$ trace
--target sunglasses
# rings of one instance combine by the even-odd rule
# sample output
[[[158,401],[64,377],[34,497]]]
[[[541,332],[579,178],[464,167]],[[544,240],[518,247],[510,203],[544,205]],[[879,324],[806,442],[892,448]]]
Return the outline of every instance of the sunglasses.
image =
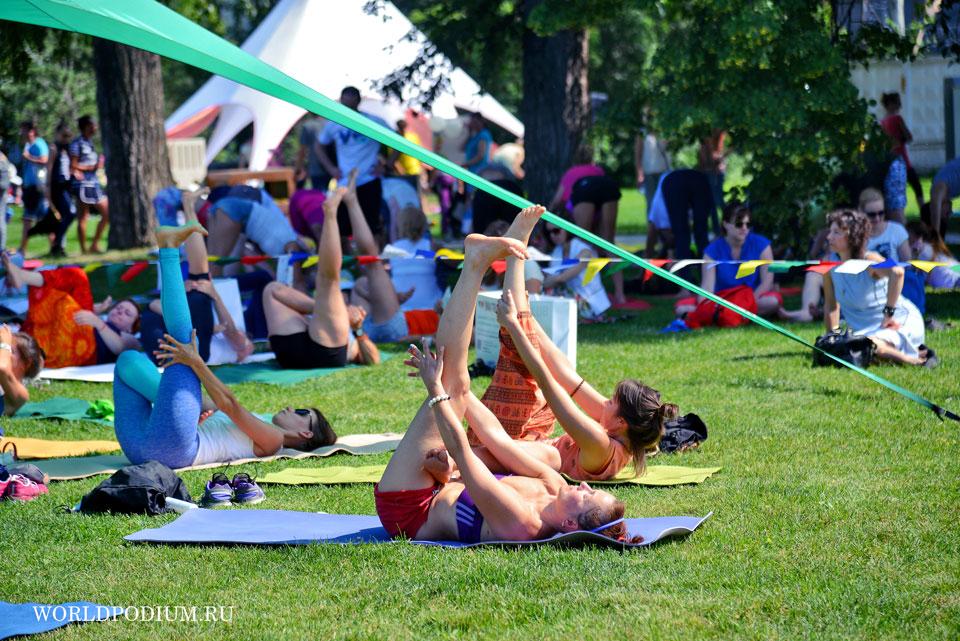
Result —
[[[749,229],[751,225],[750,220],[746,221],[742,221],[733,223],[727,223],[736,228]]]
[[[864,213],[870,218],[877,218],[883,216],[884,212],[883,210],[877,210],[873,211],[865,211]]]
[[[294,413],[299,416],[309,417],[313,415],[313,411],[309,409],[297,408],[299,409],[294,409]],[[312,418],[309,422],[309,427],[311,432],[315,431],[314,430],[313,421]]]
[[[547,232],[552,236],[555,235],[563,231],[563,229],[559,228],[553,228],[555,229],[551,229]]]

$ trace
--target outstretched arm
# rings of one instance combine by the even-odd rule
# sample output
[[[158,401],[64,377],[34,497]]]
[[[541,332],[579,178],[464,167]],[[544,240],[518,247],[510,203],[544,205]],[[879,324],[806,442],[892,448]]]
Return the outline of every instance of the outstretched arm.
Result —
[[[192,331],[190,344],[181,343],[168,334],[164,334],[164,338],[159,344],[159,351],[155,353],[159,361],[165,366],[177,363],[186,365],[192,369],[216,406],[228,416],[240,430],[254,442],[254,455],[259,456],[268,456],[276,453],[283,446],[283,435],[279,430],[256,417],[243,406],[229,388],[216,377],[199,355],[196,343],[196,330]]]
[[[448,453],[456,462],[465,486],[496,537],[508,539],[529,539],[538,533],[542,524],[538,514],[525,504],[517,492],[496,478],[473,451],[451,402],[447,400],[434,403],[432,410],[441,438]],[[445,394],[441,380],[442,376],[444,347],[439,348],[438,354],[432,354],[424,341],[424,352],[411,345],[409,364],[416,367],[431,399],[442,398]]]
[[[511,294],[508,290],[502,297],[497,310],[498,320],[509,332],[517,349],[529,371],[542,390],[547,401],[564,430],[572,437],[580,447],[580,463],[587,470],[599,469],[609,460],[611,446],[610,437],[600,424],[580,410],[570,397],[568,393],[551,375],[543,359],[527,337],[517,318],[516,307]]]
[[[0,327],[0,341],[4,346],[0,351],[0,390],[3,396],[4,404],[4,414],[8,416],[12,415],[24,404],[29,400],[29,392],[13,371],[13,357],[14,341],[13,334],[7,325],[3,323]]]

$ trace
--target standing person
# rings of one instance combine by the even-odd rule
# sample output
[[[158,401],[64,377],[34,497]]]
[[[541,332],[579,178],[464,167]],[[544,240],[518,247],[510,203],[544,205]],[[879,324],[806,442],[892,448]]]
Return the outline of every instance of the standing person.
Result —
[[[103,159],[97,152],[91,139],[97,133],[97,124],[90,115],[83,115],[78,120],[78,128],[80,135],[69,145],[70,167],[73,178],[73,188],[78,201],[77,226],[81,253],[87,253],[86,223],[91,209],[99,213],[101,217],[89,248],[92,253],[102,253],[99,244],[109,222],[109,212],[108,201],[96,173],[103,165]]]
[[[692,257],[690,248],[691,234],[690,216],[692,211],[693,223],[693,232],[698,256],[703,254],[709,241],[708,218],[716,216],[709,178],[704,173],[690,169],[672,170],[661,182],[660,188],[667,211],[675,247],[674,256],[677,260],[688,259]]]
[[[648,214],[652,208],[654,198],[661,176],[670,170],[671,165],[665,141],[658,137],[652,129],[648,129],[645,133],[636,137],[634,154],[638,189],[642,188],[644,191]]]
[[[303,123],[300,130],[299,141],[300,146],[298,150],[295,167],[295,178],[297,189],[303,189],[309,177],[311,189],[325,191],[331,178],[320,159],[318,148],[319,144],[318,139],[326,121],[317,117],[311,117]]]
[[[384,227],[381,215],[382,187],[378,166],[379,142],[334,122],[330,121],[326,123],[318,138],[320,145],[336,144],[337,164],[333,163],[322,146],[316,149],[322,165],[331,176],[339,181],[345,180],[352,170],[357,169],[357,195],[362,210],[370,228],[381,244],[383,244]],[[360,91],[356,87],[348,86],[341,91],[340,104],[363,115],[382,127],[389,129],[389,125],[382,119],[374,115],[359,110],[361,99]],[[345,240],[353,233],[345,204],[337,211],[339,230]]]
[[[907,148],[907,144],[913,141],[913,137],[900,113],[902,106],[899,92],[882,93],[881,102],[886,114],[880,121],[880,126],[890,139],[892,152],[903,158],[906,168],[906,178],[915,195],[919,208],[924,205],[923,190],[918,174],[911,164]],[[904,223],[904,219],[897,219],[897,222]]]
[[[23,232],[18,252],[25,255],[31,227],[43,218],[46,214],[48,209],[46,197],[46,176],[49,148],[45,140],[38,136],[34,123],[30,121],[23,121],[20,128],[20,138],[23,145],[22,157],[23,161],[22,184],[23,192]]]
[[[12,164],[6,155],[0,150],[0,253],[6,249],[7,233],[7,219],[6,215],[9,192]]]
[[[922,211],[921,216],[926,223],[945,240],[948,222],[952,212],[952,200],[960,196],[960,158],[956,158],[945,163],[935,175],[932,183],[928,217],[924,217]]]
[[[726,139],[727,133],[723,129],[715,128],[709,137],[702,138],[698,153],[698,168],[707,178],[713,198],[714,208],[711,219],[715,235],[722,235],[716,211],[724,209],[724,185],[726,166]]]
[[[469,136],[463,145],[464,156],[463,167],[474,173],[478,174],[489,166],[490,162],[493,139],[483,117],[479,112],[471,113],[467,126]]]
[[[52,206],[59,214],[60,218],[59,225],[54,237],[50,252],[51,257],[65,257],[66,232],[76,216],[76,209],[71,194],[71,164],[69,149],[72,133],[67,125],[61,122],[57,128],[53,151],[50,155],[50,161],[48,169],[48,187]]]

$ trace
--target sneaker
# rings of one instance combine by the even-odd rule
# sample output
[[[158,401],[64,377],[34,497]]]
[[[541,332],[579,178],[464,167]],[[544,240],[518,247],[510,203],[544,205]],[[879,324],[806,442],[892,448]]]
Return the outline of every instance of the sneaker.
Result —
[[[34,499],[43,494],[49,493],[46,485],[37,483],[23,475],[17,474],[11,474],[5,492],[5,498],[12,500],[23,501],[29,501]]]
[[[217,473],[212,476],[211,480],[206,483],[205,490],[200,502],[201,507],[211,509],[230,505],[234,495],[234,490],[229,480],[225,474],[221,473]]]
[[[238,504],[245,504],[250,505],[260,503],[265,499],[265,493],[247,473],[237,473],[233,478],[231,484],[234,494],[234,502]]]

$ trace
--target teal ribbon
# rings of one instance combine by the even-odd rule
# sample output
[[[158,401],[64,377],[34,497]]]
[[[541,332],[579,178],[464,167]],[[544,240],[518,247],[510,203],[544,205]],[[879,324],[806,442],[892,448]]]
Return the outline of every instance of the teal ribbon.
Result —
[[[519,208],[530,206],[531,202],[488,181],[376,124],[364,116],[335,102],[158,3],[150,0],[1,0],[0,19],[83,33],[135,47],[206,70],[293,104],[338,123],[419,160]],[[608,252],[733,311],[761,326],[784,336],[810,349],[822,351],[795,334],[709,292],[551,213],[545,213],[544,219]],[[853,364],[827,353],[828,357],[873,381],[931,410],[941,419],[945,417],[960,421],[960,417],[918,395]]]

